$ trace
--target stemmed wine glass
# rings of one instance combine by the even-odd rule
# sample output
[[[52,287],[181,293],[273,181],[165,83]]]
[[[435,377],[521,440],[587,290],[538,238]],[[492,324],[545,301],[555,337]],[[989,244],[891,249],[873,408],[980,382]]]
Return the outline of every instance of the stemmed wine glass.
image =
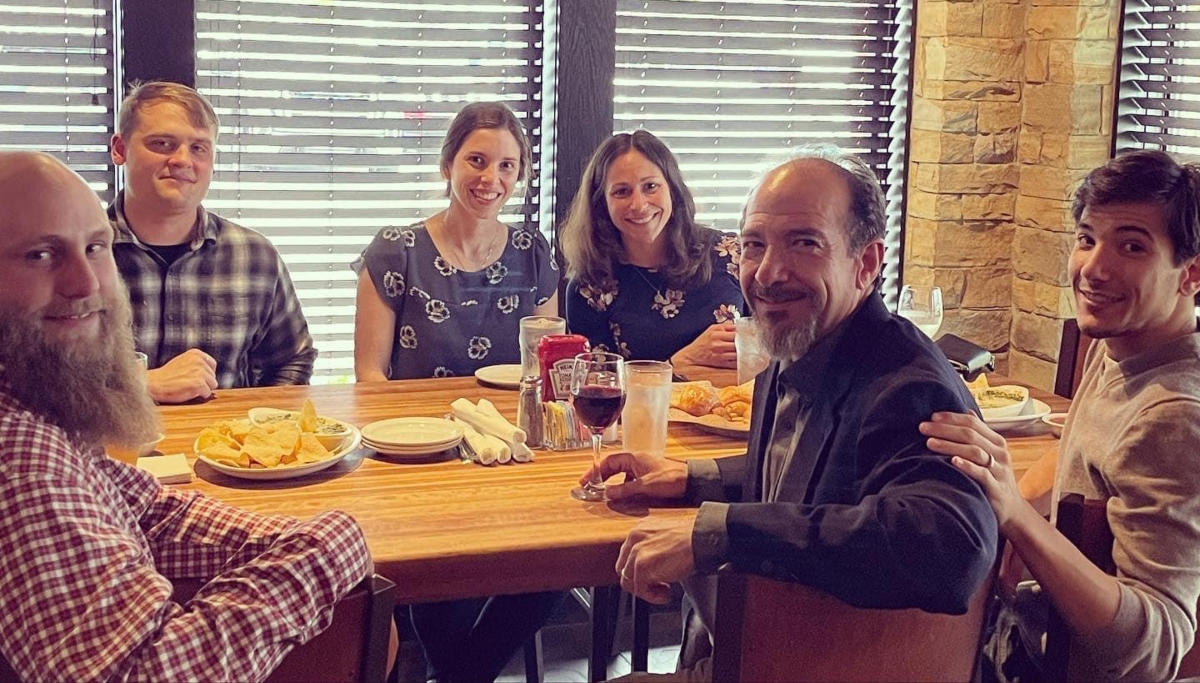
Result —
[[[591,352],[575,355],[570,385],[571,400],[577,419],[590,430],[593,450],[593,478],[588,483],[571,491],[572,496],[580,500],[591,501],[601,501],[605,499],[605,483],[599,472],[602,433],[616,421],[621,412],[626,396],[624,383],[623,358],[619,355],[606,352]]]
[[[906,284],[902,288],[899,301],[898,314],[907,319],[915,325],[927,336],[932,339],[942,324],[943,312],[942,291],[936,286]]]

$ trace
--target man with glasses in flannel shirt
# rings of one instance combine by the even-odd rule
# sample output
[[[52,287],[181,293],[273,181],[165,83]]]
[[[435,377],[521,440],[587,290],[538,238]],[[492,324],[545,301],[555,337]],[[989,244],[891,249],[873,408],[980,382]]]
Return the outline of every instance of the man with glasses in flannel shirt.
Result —
[[[329,626],[335,603],[372,570],[362,531],[347,514],[332,511],[305,521],[245,512],[191,492],[164,488],[148,473],[107,457],[100,444],[134,446],[146,442],[158,429],[155,409],[144,388],[130,330],[131,313],[112,253],[114,234],[99,202],[83,180],[49,155],[24,152],[0,153],[0,549],[0,654],[21,680],[263,680],[288,652]],[[185,579],[207,582],[185,605],[172,600],[173,582]]]
[[[148,387],[152,397],[162,404],[208,398],[215,388],[307,384],[316,353],[289,274],[277,251],[265,237],[205,210],[201,205],[213,176],[219,121],[210,104],[193,89],[175,83],[151,82],[135,86],[123,102],[111,147],[112,161],[125,168],[126,186],[109,207],[109,217],[117,232],[114,256],[131,296],[136,346],[149,357]]]

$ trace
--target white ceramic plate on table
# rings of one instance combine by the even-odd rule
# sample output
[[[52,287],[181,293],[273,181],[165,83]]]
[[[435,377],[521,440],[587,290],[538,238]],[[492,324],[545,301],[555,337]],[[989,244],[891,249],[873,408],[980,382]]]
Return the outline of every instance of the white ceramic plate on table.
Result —
[[[1024,410],[1020,415],[997,418],[984,418],[987,425],[999,431],[1021,429],[1041,421],[1042,417],[1051,414],[1051,409],[1047,403],[1031,397],[1025,405]]]
[[[408,449],[437,447],[447,448],[461,440],[464,432],[461,425],[451,420],[428,417],[405,417],[382,420],[365,425],[362,429],[363,438],[370,444],[387,447],[391,446]]]
[[[677,408],[671,407],[668,413],[668,421],[672,422],[692,424],[699,428],[719,435],[742,439],[747,439],[750,428],[749,421],[743,422],[731,421],[714,414],[708,414],[698,417]]]
[[[483,367],[476,370],[474,374],[477,379],[486,384],[506,389],[519,389],[521,377],[521,364],[503,364]]]
[[[361,435],[358,429],[351,427],[352,432],[345,440],[340,448],[335,450],[331,456],[316,462],[299,465],[281,465],[271,468],[254,469],[235,467],[217,462],[203,455],[198,454],[198,459],[219,472],[238,478],[250,480],[282,480],[296,478],[321,471],[334,465],[342,460],[345,456],[359,447],[361,443]]]

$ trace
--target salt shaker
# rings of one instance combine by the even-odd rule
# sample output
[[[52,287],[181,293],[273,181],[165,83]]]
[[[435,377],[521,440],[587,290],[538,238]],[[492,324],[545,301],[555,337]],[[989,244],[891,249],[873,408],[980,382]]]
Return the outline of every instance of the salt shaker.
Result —
[[[531,375],[522,378],[519,385],[520,389],[517,411],[517,427],[526,432],[526,444],[533,448],[542,448],[544,441],[544,420],[542,402],[543,379],[537,375]]]

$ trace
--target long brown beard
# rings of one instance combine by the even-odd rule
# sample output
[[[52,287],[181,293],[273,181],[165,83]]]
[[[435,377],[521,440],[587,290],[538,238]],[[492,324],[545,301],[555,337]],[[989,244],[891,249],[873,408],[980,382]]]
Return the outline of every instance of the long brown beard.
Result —
[[[130,307],[123,290],[105,302],[105,311],[100,314],[100,333],[96,339],[70,339],[66,342],[51,342],[45,337],[37,316],[0,309],[0,364],[11,395],[26,407],[88,444],[110,444],[134,448],[151,440],[158,430],[158,415],[145,387],[144,371],[134,355]]]

